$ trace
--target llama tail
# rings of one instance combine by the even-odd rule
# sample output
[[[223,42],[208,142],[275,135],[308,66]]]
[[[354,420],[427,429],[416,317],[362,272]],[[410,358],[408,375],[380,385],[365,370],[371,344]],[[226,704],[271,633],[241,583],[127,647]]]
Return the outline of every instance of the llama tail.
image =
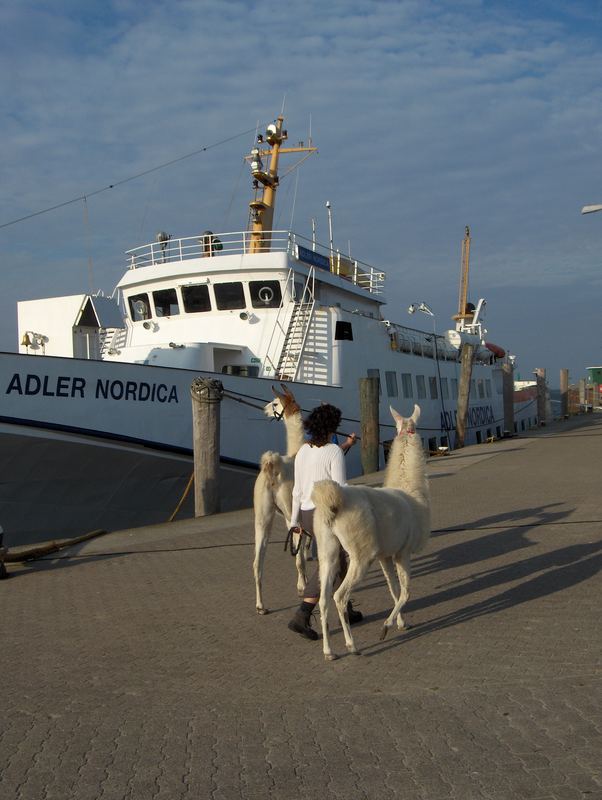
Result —
[[[330,526],[340,511],[343,503],[343,496],[340,485],[331,480],[323,480],[315,483],[311,497],[316,507],[316,509],[325,523]]]
[[[260,466],[260,470],[267,478],[271,485],[274,485],[277,481],[283,470],[283,463],[281,455],[279,453],[272,451],[266,451],[261,457]]]

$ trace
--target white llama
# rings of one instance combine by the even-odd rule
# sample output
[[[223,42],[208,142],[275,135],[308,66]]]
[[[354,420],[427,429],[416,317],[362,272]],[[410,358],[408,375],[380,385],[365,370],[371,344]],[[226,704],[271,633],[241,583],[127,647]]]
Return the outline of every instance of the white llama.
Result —
[[[339,542],[349,555],[349,571],[334,596],[348,651],[358,654],[345,613],[352,590],[376,558],[379,561],[395,604],[384,624],[381,639],[385,638],[396,617],[400,630],[405,626],[400,612],[409,597],[410,555],[424,548],[430,535],[430,499],[425,456],[420,437],[415,432],[421,409],[416,404],[412,416],[406,419],[391,408],[397,429],[397,435],[391,447],[383,489],[358,486],[340,486],[332,481],[319,481],[314,487],[312,498],[316,506],[314,529],[318,546],[321,588],[320,605],[324,655],[327,660],[336,659],[330,648],[328,625],[328,607],[338,563]],[[393,563],[396,568],[401,591],[396,592]]]
[[[256,589],[256,609],[259,614],[268,614],[268,609],[264,606],[262,594],[262,580],[265,555],[276,510],[283,515],[287,530],[289,530],[292,510],[292,492],[294,477],[294,457],[304,441],[303,425],[301,411],[293,395],[283,383],[281,395],[272,387],[276,400],[266,405],[264,412],[271,417],[283,417],[286,426],[287,444],[287,452],[285,456],[269,451],[262,455],[260,471],[254,486],[255,548],[253,567]],[[296,557],[297,575],[297,590],[301,595],[307,583],[304,548],[299,546],[299,536],[295,534],[293,544],[298,550]]]

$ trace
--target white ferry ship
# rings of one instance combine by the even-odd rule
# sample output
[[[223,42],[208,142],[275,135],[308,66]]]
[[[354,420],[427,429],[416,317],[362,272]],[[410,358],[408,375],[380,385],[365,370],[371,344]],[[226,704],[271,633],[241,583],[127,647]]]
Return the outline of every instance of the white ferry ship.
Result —
[[[291,231],[272,230],[281,155],[312,152],[314,146],[285,147],[287,136],[281,116],[258,139],[249,159],[255,197],[249,204],[249,230],[176,238],[161,232],[155,241],[128,251],[124,274],[112,295],[73,295],[18,303],[19,353],[0,353],[0,518],[9,542],[37,534],[65,536],[101,527],[110,529],[165,520],[174,507],[192,471],[191,382],[197,375],[212,376],[223,382],[221,453],[224,464],[255,466],[266,449],[284,450],[284,426],[268,420],[262,411],[276,381],[287,383],[303,409],[308,410],[323,400],[343,409],[343,431],[359,431],[359,378],[378,375],[381,388],[381,442],[392,438],[388,408],[421,405],[421,436],[429,450],[453,446],[461,350],[466,341],[476,345],[465,443],[479,442],[504,433],[502,365],[507,358],[499,347],[485,343],[481,317],[483,301],[459,314],[455,329],[439,336],[391,320],[383,313],[385,272]],[[348,474],[361,472],[357,446],[348,453]],[[516,409],[518,420],[536,411],[529,401]]]

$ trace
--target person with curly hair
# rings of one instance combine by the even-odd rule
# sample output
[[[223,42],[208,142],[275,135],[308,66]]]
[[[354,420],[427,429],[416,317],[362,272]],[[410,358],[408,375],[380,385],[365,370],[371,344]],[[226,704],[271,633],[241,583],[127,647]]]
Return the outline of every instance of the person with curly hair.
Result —
[[[341,411],[333,405],[322,404],[311,411],[303,425],[310,439],[299,450],[295,458],[292,506],[291,528],[297,532],[303,529],[313,534],[313,518],[315,507],[311,499],[314,483],[320,480],[330,479],[342,485],[346,485],[346,475],[344,453],[356,440],[353,433],[341,447],[333,442],[341,420]],[[310,640],[318,640],[318,634],[311,626],[311,615],[320,595],[319,571],[317,568],[307,584],[303,601],[288,625],[289,629]],[[339,574],[335,582],[340,583],[347,571],[347,562],[346,555],[341,548]],[[350,625],[359,622],[363,617],[361,612],[354,610],[350,603],[348,609]]]

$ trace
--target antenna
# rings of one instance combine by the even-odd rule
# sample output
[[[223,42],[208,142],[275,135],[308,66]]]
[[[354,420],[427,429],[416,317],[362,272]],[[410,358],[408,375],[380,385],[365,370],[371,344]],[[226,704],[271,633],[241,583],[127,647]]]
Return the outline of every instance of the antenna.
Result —
[[[285,105],[286,99],[286,93],[284,93],[283,98],[281,112],[281,116],[284,116]]]
[[[291,216],[290,230],[293,231],[293,223],[296,203],[298,186],[299,173],[297,170],[296,174],[295,187],[294,191],[292,207]]]
[[[309,126],[308,143],[310,147],[312,143],[312,115],[310,111],[309,120]]]
[[[333,237],[332,216],[331,205],[330,201],[326,201],[326,205],[328,217],[329,229],[329,233],[330,251],[332,257],[333,249]]]

